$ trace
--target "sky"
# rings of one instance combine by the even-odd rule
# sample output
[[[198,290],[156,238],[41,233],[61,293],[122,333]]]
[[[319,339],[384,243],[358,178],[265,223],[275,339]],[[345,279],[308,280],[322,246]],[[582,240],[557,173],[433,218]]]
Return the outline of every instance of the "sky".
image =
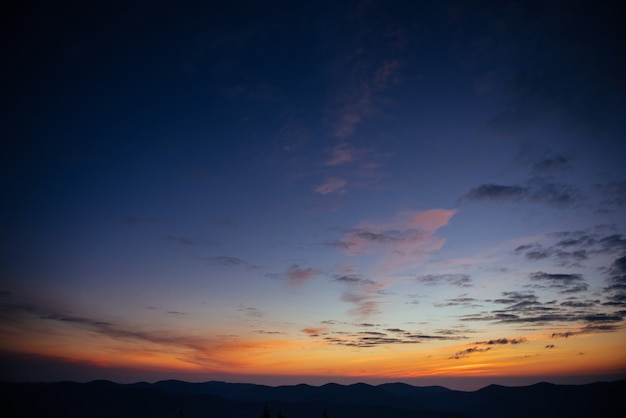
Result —
[[[611,2],[324,1],[130,2],[12,2],[2,22],[2,99],[0,285],[0,380],[41,381],[110,379],[121,383],[167,379],[287,384],[402,382],[470,390],[489,384],[582,383],[626,378],[626,141],[626,62],[619,39],[625,32],[616,5]]]

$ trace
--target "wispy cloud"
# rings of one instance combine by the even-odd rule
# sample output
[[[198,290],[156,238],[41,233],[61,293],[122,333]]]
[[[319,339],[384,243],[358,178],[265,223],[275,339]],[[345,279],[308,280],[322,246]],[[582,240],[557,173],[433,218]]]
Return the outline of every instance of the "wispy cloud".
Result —
[[[331,155],[329,159],[325,162],[325,165],[330,166],[335,166],[340,165],[354,161],[356,158],[356,154],[357,152],[355,148],[350,146],[348,142],[342,142],[337,145],[331,149]]]
[[[623,255],[615,260],[608,271],[609,275],[608,280],[609,285],[604,290],[608,293],[606,305],[620,307],[626,307],[626,255]]]
[[[548,171],[559,170],[569,167],[569,162],[567,158],[561,155],[553,155],[536,162],[532,165],[532,170],[536,172],[544,172]]]
[[[623,328],[623,325],[607,323],[602,324],[589,324],[585,326],[575,330],[555,332],[550,336],[553,338],[568,338],[573,336],[598,333],[605,332],[614,332],[619,330]]]
[[[513,252],[518,255],[523,255],[528,261],[537,261],[549,259],[553,260],[557,266],[566,267],[582,267],[586,261],[600,254],[620,254],[626,250],[626,239],[620,234],[611,233],[607,234],[606,227],[602,228],[592,228],[584,230],[566,231],[553,232],[545,236],[542,243],[532,242],[516,247]]]
[[[583,193],[574,185],[558,181],[555,176],[571,166],[569,159],[560,154],[536,144],[524,143],[515,159],[528,167],[528,176],[526,180],[516,184],[508,184],[486,183],[473,188],[461,197],[460,201],[506,201],[539,203],[558,208],[564,208],[571,207],[583,201]]]
[[[378,224],[364,223],[347,231],[343,238],[332,244],[340,248],[344,248],[353,254],[369,254],[373,253],[392,254],[408,257],[423,254],[431,249],[438,248],[443,245],[442,241],[433,239],[433,234],[440,228],[448,224],[451,217],[457,212],[453,209],[434,209],[410,214],[401,214],[396,221]]]
[[[473,297],[469,297],[466,293],[456,298],[447,299],[443,302],[439,302],[434,304],[435,307],[442,307],[461,306],[471,308],[479,307],[483,306],[479,303],[479,300]]]
[[[308,267],[305,268],[293,263],[287,270],[284,274],[284,276],[287,280],[290,286],[299,287],[318,276],[320,273],[320,271],[314,268]]]
[[[347,286],[347,290],[343,292],[341,299],[356,306],[347,313],[363,318],[380,312],[378,308],[381,302],[380,298],[384,294],[385,284],[376,282],[372,280],[361,277],[357,275],[352,274],[350,275],[342,275],[335,278],[334,281],[341,283]]]
[[[316,327],[308,327],[310,328],[305,328],[300,331],[311,337],[318,337],[323,334],[326,333],[327,329],[326,328]]]
[[[393,221],[378,224],[363,223],[356,227],[344,231],[344,235],[340,240],[327,244],[333,247],[342,249],[355,256],[367,254],[374,255],[378,260],[374,273],[391,277],[395,274],[417,266],[427,257],[442,246],[444,241],[433,236],[436,231],[447,224],[457,210],[434,209],[426,211],[401,213]],[[356,306],[348,312],[359,316],[368,316],[379,312],[379,308],[386,293],[386,288],[401,279],[388,278],[384,280],[375,281],[356,273],[338,274],[334,280],[348,286],[341,299]],[[465,287],[470,285],[469,276],[451,275],[444,279],[451,285]]]
[[[39,316],[43,320],[48,320],[73,324],[77,326],[84,327],[92,331],[112,338],[126,340],[128,339],[142,341],[159,345],[177,347],[191,349],[197,351],[204,351],[206,347],[206,340],[201,338],[175,334],[171,334],[163,331],[146,331],[125,326],[111,322],[92,318],[69,315],[51,314]]]
[[[498,349],[496,347],[500,345],[516,345],[526,343],[528,342],[527,338],[523,337],[517,338],[503,338],[493,339],[481,341],[477,341],[472,343],[473,347],[468,348],[457,352],[453,355],[448,358],[451,359],[460,359],[465,358],[476,353],[483,353],[489,351]],[[478,346],[488,346],[483,348]]]
[[[250,269],[254,269],[259,267],[251,264],[240,258],[231,256],[210,256],[205,258],[211,265],[215,265],[227,267],[244,267]]]
[[[523,186],[515,185],[484,184],[470,190],[464,197],[469,200],[519,200],[526,196],[528,192],[528,188]]]
[[[243,313],[246,317],[255,318],[262,318],[265,314],[265,313],[257,308],[251,307],[242,306],[237,309],[237,311]]]
[[[506,338],[492,339],[484,341],[479,341],[473,343],[476,345],[501,345],[512,344],[514,345],[528,342],[527,338],[523,337],[518,337],[520,338]]]
[[[333,98],[336,104],[333,108],[332,118],[333,122],[333,135],[337,138],[347,138],[354,134],[358,126],[367,117],[373,113],[381,101],[379,96],[388,88],[392,81],[398,80],[393,77],[401,66],[399,61],[394,59],[384,59],[366,66],[360,65],[353,67],[353,77],[343,85],[341,91]]]
[[[613,181],[608,183],[598,184],[594,187],[598,190],[602,196],[602,200],[601,204],[603,208],[611,207],[612,208],[618,208],[626,206],[626,181]]]
[[[354,330],[348,331],[342,330],[335,330],[327,328],[307,328],[301,331],[312,337],[323,337],[323,341],[329,344],[349,347],[362,348],[371,348],[379,346],[417,344],[432,341],[449,341],[467,338],[456,332],[444,332],[426,333],[418,331],[413,331],[394,328],[383,329],[378,325],[368,324],[367,330]],[[342,325],[348,325],[343,322]]]
[[[526,201],[546,204],[550,206],[559,208],[570,207],[582,200],[582,195],[576,186],[563,183],[556,183],[544,178],[534,178],[524,185],[516,185],[484,184],[472,189],[462,197],[462,200],[477,201]]]
[[[433,274],[427,275],[420,275],[415,278],[417,281],[424,284],[433,286],[436,285],[446,284],[458,287],[472,287],[470,276],[466,274],[441,274],[437,275]]]
[[[433,209],[428,211],[400,214],[394,221],[376,224],[372,223],[363,223],[356,227],[346,230],[344,236],[338,241],[330,244],[346,250],[352,255],[367,254],[378,254],[382,257],[381,262],[388,268],[399,270],[412,267],[421,262],[425,257],[441,247],[445,241],[434,236],[436,231],[447,224],[457,210]]]
[[[572,293],[585,292],[588,290],[588,286],[584,281],[582,275],[578,274],[565,274],[555,273],[535,272],[530,274],[531,281],[536,282],[547,283],[548,288],[558,289],[560,293]]]
[[[171,235],[164,235],[163,239],[180,245],[187,246],[195,246],[212,247],[217,246],[220,244],[216,241],[199,238],[195,238],[179,236]]]
[[[346,185],[348,183],[344,179],[336,177],[329,177],[321,184],[315,187],[314,192],[324,195],[331,194],[342,194],[346,192]]]
[[[553,327],[565,323],[574,323],[598,326],[609,326],[608,330],[623,322],[625,315],[623,311],[614,311],[602,309],[602,304],[589,300],[583,300],[582,303],[577,303],[578,299],[570,297],[560,302],[555,299],[544,302],[532,291],[510,291],[502,293],[502,298],[483,301],[496,305],[504,305],[502,309],[494,309],[489,312],[484,312],[466,315],[461,318],[462,321],[485,321],[503,324],[522,324],[547,327]],[[577,276],[564,276],[541,273],[534,276],[542,280],[546,280],[550,283],[556,282],[557,289],[564,287],[576,287],[581,279]],[[559,292],[565,294],[569,292]]]
[[[473,347],[471,347],[464,350],[456,352],[453,356],[449,357],[449,359],[459,359],[464,358],[472,354],[477,353],[481,353],[492,350],[491,349],[491,347],[483,348]]]

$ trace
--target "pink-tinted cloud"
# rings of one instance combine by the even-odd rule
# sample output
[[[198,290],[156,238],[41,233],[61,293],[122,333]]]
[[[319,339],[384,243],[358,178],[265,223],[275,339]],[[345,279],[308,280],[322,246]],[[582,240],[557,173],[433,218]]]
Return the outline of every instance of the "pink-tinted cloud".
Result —
[[[329,194],[333,193],[340,194],[345,193],[346,189],[346,184],[347,184],[346,180],[340,178],[334,177],[329,177],[326,181],[315,188],[315,192],[322,194]]]
[[[288,280],[290,285],[298,287],[317,276],[320,272],[318,270],[311,268],[302,268],[297,265],[292,265],[285,274],[285,276]]]
[[[371,110],[371,97],[370,89],[366,87],[360,93],[359,97],[351,101],[347,104],[343,106],[337,115],[337,120],[334,131],[334,136],[338,138],[347,138],[353,134],[357,126],[362,120]]]
[[[331,149],[331,156],[329,160],[325,162],[325,165],[334,166],[350,162],[355,159],[355,149],[345,142],[343,142]]]
[[[333,133],[336,138],[346,138],[352,135],[358,126],[366,116],[372,113],[376,102],[380,102],[380,96],[387,87],[391,78],[401,64],[396,60],[386,60],[377,65],[374,64],[375,71],[365,75],[356,76],[348,90],[340,100],[343,104],[335,114],[334,120],[336,120]]]
[[[349,314],[360,318],[364,318],[380,312],[379,307],[385,294],[385,289],[394,281],[388,280],[376,281],[364,278],[356,274],[347,274],[335,278],[333,281],[344,284],[348,289],[342,295],[341,299],[346,302],[350,303],[355,306],[348,311]]]
[[[396,60],[388,60],[383,62],[376,72],[374,79],[374,83],[377,88],[381,90],[385,88],[388,84],[389,80],[395,71],[401,64]]]
[[[445,241],[434,234],[442,227],[448,224],[451,217],[455,214],[457,210],[439,209],[433,209],[425,211],[401,213],[391,221],[379,223],[363,223],[346,231],[345,235],[334,245],[345,250],[354,255],[371,254],[378,254],[380,258],[378,264],[381,273],[397,272],[418,266],[427,256],[440,249]]]
[[[308,336],[315,337],[319,336],[327,332],[327,329],[322,327],[323,328],[317,327],[309,327],[301,330],[301,332],[302,332],[308,335]]]
[[[442,227],[447,225],[450,219],[457,211],[456,209],[449,210],[447,209],[433,209],[417,213],[410,223],[411,226],[419,227],[420,229],[433,232]]]

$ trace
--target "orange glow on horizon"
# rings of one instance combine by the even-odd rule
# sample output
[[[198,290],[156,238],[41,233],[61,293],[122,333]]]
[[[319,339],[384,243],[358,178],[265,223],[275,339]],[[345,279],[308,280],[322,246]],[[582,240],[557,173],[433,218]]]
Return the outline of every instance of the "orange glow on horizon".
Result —
[[[252,335],[248,339],[232,337],[228,340],[205,338],[176,339],[157,335],[151,340],[85,332],[62,323],[54,333],[51,329],[44,329],[50,336],[42,345],[40,337],[41,327],[35,327],[31,332],[4,342],[0,347],[3,351],[35,354],[100,368],[118,367],[133,370],[154,370],[203,376],[214,373],[248,376],[343,376],[347,378],[366,379],[374,376],[378,379],[397,380],[430,377],[462,377],[555,375],[610,374],[626,364],[621,332],[576,335],[560,339],[551,338],[551,332],[544,331],[515,337],[516,343],[499,343],[484,341],[468,341],[450,344],[439,341],[418,344],[382,345],[363,348],[332,344],[322,338],[281,338]]]

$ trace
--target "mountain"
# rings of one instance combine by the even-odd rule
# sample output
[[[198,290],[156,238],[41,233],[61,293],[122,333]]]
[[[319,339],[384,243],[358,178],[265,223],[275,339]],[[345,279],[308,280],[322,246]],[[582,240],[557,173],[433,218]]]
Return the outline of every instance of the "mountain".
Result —
[[[69,382],[47,383],[0,383],[0,399],[4,417],[34,417],[98,418],[111,417],[138,418],[146,417],[159,418],[175,417],[196,418],[261,418],[265,408],[270,409],[272,418],[281,414],[287,418],[373,418],[385,417],[412,418],[492,418],[504,416],[515,418],[566,416],[570,418],[587,417],[621,417],[622,398],[626,390],[626,381],[580,385],[557,385],[545,383],[522,387],[489,386],[474,392],[456,391],[437,386],[418,387],[400,383],[384,384],[376,386],[361,383],[350,385],[328,384],[321,386],[302,385],[273,387],[261,385],[218,382],[190,383],[174,380],[153,383],[119,384],[107,381],[96,381],[84,384]]]

